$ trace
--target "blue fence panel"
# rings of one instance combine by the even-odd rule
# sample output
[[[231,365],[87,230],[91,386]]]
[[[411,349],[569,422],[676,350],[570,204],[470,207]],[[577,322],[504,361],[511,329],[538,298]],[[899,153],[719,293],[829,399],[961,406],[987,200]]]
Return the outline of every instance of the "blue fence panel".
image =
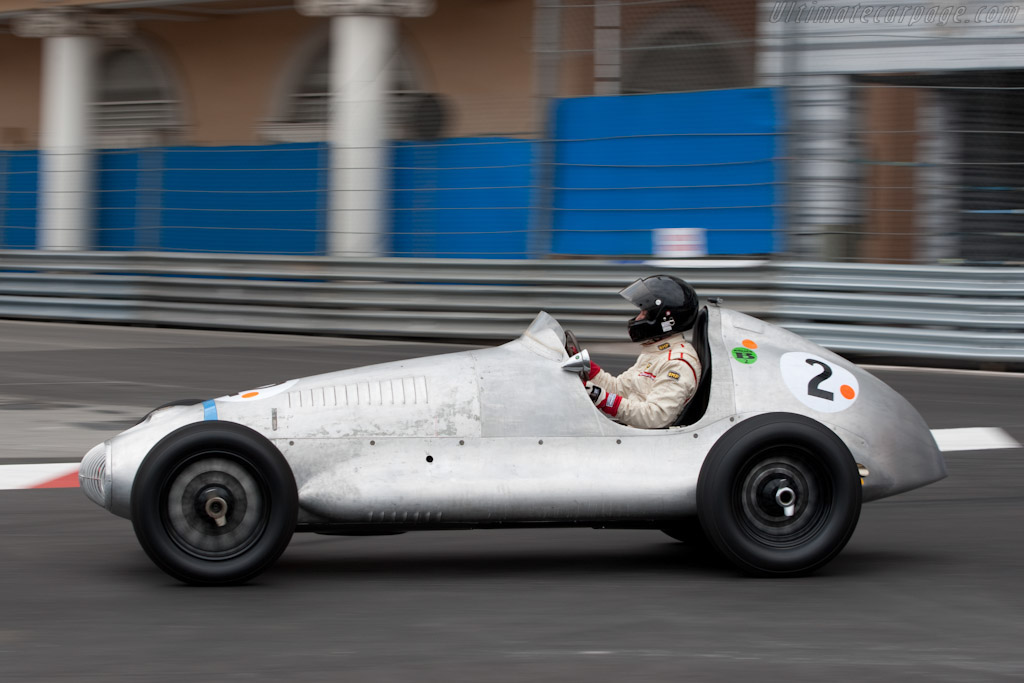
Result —
[[[652,232],[660,228],[703,228],[710,254],[769,253],[780,249],[782,158],[778,93],[768,88],[681,94],[567,99],[557,102],[552,233],[541,249],[531,231],[538,166],[536,141],[508,138],[453,139],[428,143],[400,142],[394,144],[388,253],[396,255],[509,257],[531,255],[532,251],[587,255],[651,255]],[[97,246],[102,249],[150,249],[222,252],[324,254],[326,246],[328,152],[325,144],[246,147],[180,147],[109,151],[98,154]],[[35,246],[38,153],[3,153],[0,213],[3,246]]]
[[[0,155],[0,244],[4,248],[32,248],[36,246],[36,230],[37,220],[39,155],[37,151],[2,151]]]
[[[159,249],[177,251],[318,254],[324,253],[324,193],[327,155],[323,145],[275,145],[255,147],[173,147],[163,149]]]
[[[782,161],[781,95],[773,89],[743,89],[709,92],[567,99],[556,102],[556,160],[552,252],[559,254],[646,255],[653,253],[652,231],[661,228],[704,228],[709,254],[745,254],[768,253],[780,250]]]
[[[529,249],[535,142],[528,140],[505,138],[466,138],[427,143],[397,142],[394,153],[392,240],[390,252],[397,256],[525,257]]]
[[[98,154],[97,163],[98,172],[95,223],[96,232],[95,245],[100,250],[130,250],[146,247],[141,242],[139,233],[146,228],[137,224],[139,220],[140,178],[139,167],[142,150],[104,150]]]

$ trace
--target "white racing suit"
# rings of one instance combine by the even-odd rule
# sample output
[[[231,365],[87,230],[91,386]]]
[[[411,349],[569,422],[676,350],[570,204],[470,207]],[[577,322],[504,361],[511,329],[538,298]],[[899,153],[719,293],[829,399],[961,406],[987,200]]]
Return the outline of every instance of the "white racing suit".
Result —
[[[601,369],[589,382],[603,390],[596,403],[598,408],[619,422],[638,428],[663,428],[671,425],[694,394],[703,370],[695,351],[685,340],[681,333],[645,345],[635,364],[616,378]]]

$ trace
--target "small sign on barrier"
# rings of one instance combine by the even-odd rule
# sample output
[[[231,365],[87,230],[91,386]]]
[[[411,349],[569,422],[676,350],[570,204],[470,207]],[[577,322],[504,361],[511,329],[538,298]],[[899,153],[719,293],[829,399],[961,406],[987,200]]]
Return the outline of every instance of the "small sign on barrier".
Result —
[[[653,253],[659,257],[682,258],[702,257],[708,255],[704,228],[663,228],[653,230]]]

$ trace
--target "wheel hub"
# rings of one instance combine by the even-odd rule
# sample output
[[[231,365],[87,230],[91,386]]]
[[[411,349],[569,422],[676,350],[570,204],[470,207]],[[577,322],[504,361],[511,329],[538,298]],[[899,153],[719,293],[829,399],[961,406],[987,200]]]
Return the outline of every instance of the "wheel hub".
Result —
[[[775,491],[775,501],[783,510],[785,516],[789,517],[793,516],[795,512],[796,494],[788,485],[784,485]]]
[[[826,494],[827,482],[813,462],[810,455],[776,449],[758,455],[738,479],[737,496],[739,518],[748,535],[768,545],[785,546],[796,543],[807,535],[813,533],[824,517],[828,498]]]
[[[202,512],[211,518],[218,527],[226,526],[227,522],[227,517],[231,507],[229,501],[232,497],[229,491],[225,488],[221,486],[213,486],[203,490],[197,498],[196,503],[201,508]]]
[[[244,463],[231,458],[211,456],[197,459],[185,465],[173,476],[167,491],[165,525],[170,536],[178,546],[194,556],[204,559],[226,559],[242,553],[258,539],[266,525],[267,512],[266,497],[263,488]]]

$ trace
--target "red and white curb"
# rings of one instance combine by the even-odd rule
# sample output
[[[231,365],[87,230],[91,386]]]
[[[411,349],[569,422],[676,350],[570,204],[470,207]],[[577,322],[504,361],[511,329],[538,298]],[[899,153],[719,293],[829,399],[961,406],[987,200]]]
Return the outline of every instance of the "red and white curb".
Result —
[[[0,490],[56,488],[75,488],[79,487],[78,474],[79,462],[70,463],[48,463],[0,465]]]
[[[51,463],[0,465],[0,490],[59,488],[75,488],[79,487],[78,474],[79,462],[70,463]],[[982,428],[934,429],[932,433],[941,451],[946,452],[1022,448],[1021,444],[1000,428]]]

